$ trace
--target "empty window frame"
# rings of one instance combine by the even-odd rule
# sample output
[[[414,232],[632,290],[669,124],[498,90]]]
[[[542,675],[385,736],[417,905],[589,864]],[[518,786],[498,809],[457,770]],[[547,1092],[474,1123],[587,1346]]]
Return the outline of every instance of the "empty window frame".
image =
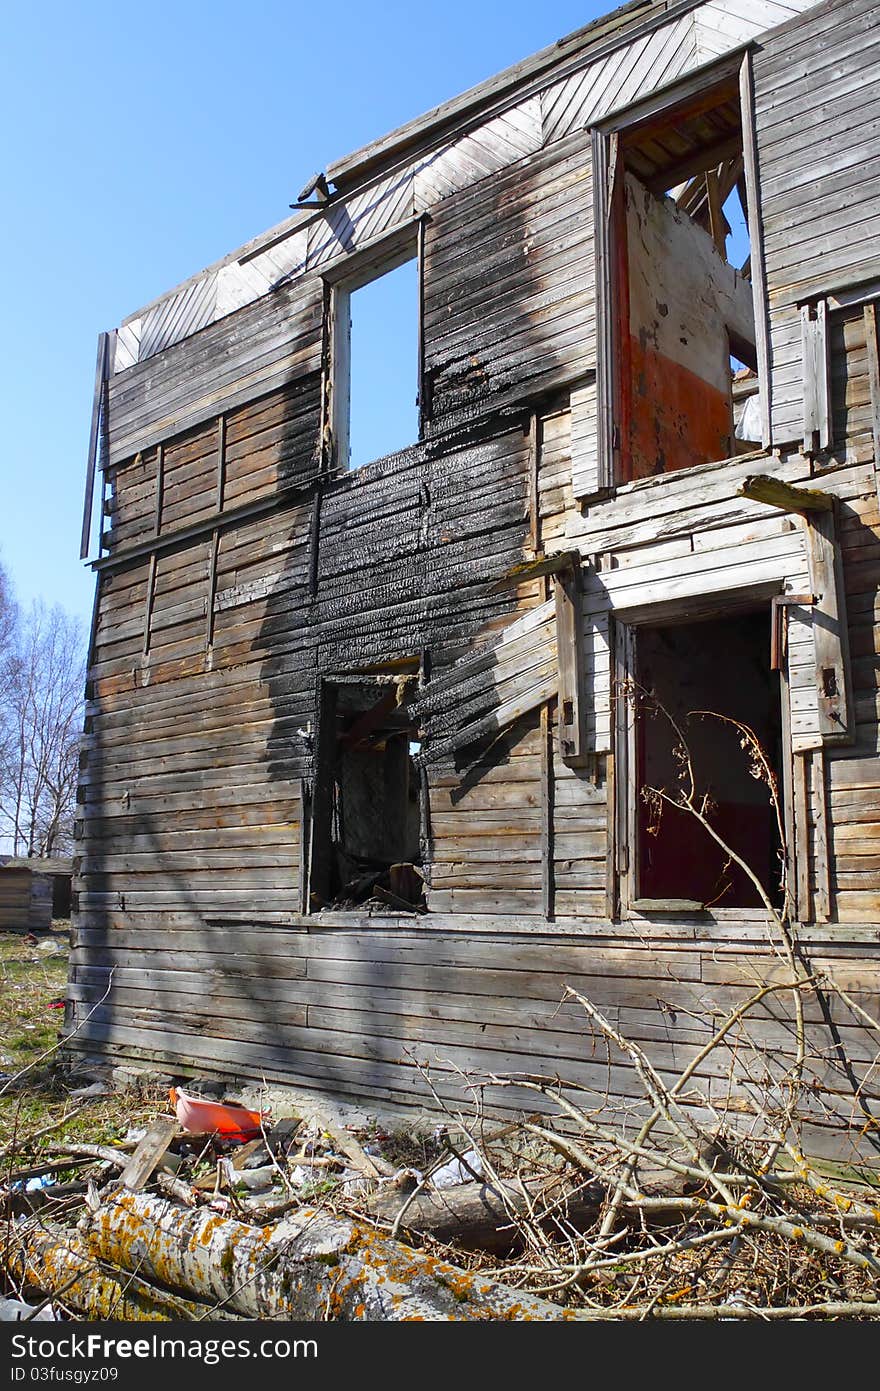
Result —
[[[749,62],[738,57],[637,105],[593,133],[595,209],[598,248],[600,444],[601,484],[609,486],[722,459],[761,447],[770,437],[759,387],[766,378],[766,350],[757,194],[753,175]]]
[[[412,445],[420,437],[419,396],[421,373],[421,279],[420,230],[408,230],[407,235],[354,260],[354,269],[327,285],[331,342],[329,412],[333,467],[343,472]]]
[[[348,675],[322,680],[317,736],[316,764],[311,807],[310,860],[307,910],[331,906],[354,909],[368,901],[386,903],[389,909],[423,906],[423,881],[420,872],[424,836],[422,780],[414,762],[419,736],[416,722],[407,709],[416,692],[418,663],[400,663],[392,670]]]
[[[684,618],[620,629],[619,647],[628,699],[618,701],[618,759],[629,775],[618,789],[618,841],[623,905],[645,912],[709,908],[761,909],[762,897],[735,857],[748,865],[773,903],[782,906],[783,838],[768,784],[772,778],[783,816],[785,740],[784,693],[777,673],[771,669],[771,605],[700,619]],[[723,844],[680,802],[693,772],[695,803]],[[749,747],[743,748],[743,726],[753,731],[765,755],[769,778]]]

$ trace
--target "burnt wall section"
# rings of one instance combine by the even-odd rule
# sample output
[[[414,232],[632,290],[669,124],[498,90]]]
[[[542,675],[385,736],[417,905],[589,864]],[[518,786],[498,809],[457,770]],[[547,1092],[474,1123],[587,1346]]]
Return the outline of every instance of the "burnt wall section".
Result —
[[[425,408],[435,431],[486,415],[501,406],[557,388],[595,368],[595,301],[593,255],[591,160],[588,132],[579,132],[432,207],[426,233],[424,338]]]
[[[880,278],[880,245],[875,234],[880,207],[880,141],[876,116],[880,94],[880,39],[873,0],[851,0],[847,3],[816,6],[758,49],[754,59],[755,119],[763,236],[771,336],[773,433],[776,445],[798,439],[803,429],[803,373],[799,303],[843,287]]]
[[[321,373],[314,371],[242,405],[214,413],[201,425],[166,438],[106,468],[107,494],[104,511],[109,520],[102,534],[103,547],[114,557],[137,547],[150,546],[196,528],[208,529],[226,511],[275,498],[286,490],[299,488],[317,477],[320,463]]]

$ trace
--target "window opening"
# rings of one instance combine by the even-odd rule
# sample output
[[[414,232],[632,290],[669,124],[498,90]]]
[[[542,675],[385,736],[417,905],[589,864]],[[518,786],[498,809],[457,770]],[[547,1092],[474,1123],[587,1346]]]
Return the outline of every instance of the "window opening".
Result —
[[[618,130],[611,205],[612,255],[611,311],[617,316],[614,334],[620,481],[638,479],[723,459],[761,446],[755,325],[738,76],[732,75],[710,89]]]
[[[754,731],[772,766],[780,790],[782,786],[782,722],[778,679],[770,669],[770,614],[764,609],[721,619],[638,628],[635,637],[636,686],[652,695],[639,701],[635,732],[636,808],[636,899],[655,902],[688,900],[722,908],[761,907],[760,895],[745,873],[687,810],[664,803],[660,816],[642,793],[643,788],[662,788],[675,799],[683,772],[676,732],[658,706],[662,706],[683,731],[692,760],[698,794],[708,796],[708,817],[715,830],[752,869],[774,902],[781,904],[781,845],[776,818],[765,782],[757,777],[737,727],[698,712],[712,712],[747,725]]]
[[[349,677],[324,684],[317,781],[313,814],[311,907],[353,908],[377,900],[389,911],[423,906],[424,881],[418,867],[421,863],[421,781],[412,756],[419,751],[418,728],[407,707],[416,694],[417,676],[409,671]]]
[[[406,259],[392,268],[386,267],[366,281],[346,282],[336,287],[335,333],[337,337],[334,356],[335,428],[338,467],[353,469],[410,445],[419,438],[418,397],[418,354],[419,312],[418,257],[408,250]]]

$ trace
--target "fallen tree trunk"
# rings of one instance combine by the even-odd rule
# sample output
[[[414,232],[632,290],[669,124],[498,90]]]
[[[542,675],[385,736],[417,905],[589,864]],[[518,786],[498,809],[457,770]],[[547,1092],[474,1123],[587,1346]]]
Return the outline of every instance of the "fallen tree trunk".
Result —
[[[108,1272],[87,1252],[81,1233],[67,1228],[29,1222],[9,1229],[0,1252],[0,1264],[22,1289],[60,1298],[63,1303],[93,1320],[187,1321],[205,1318],[209,1312],[209,1306],[152,1287],[140,1277],[128,1272]],[[214,1317],[226,1317],[221,1312]]]
[[[577,1313],[428,1256],[388,1238],[366,1224],[310,1208],[300,1208],[275,1225],[261,1228],[224,1218],[205,1208],[186,1210],[158,1197],[119,1191],[83,1220],[86,1251],[99,1260],[245,1317],[298,1320],[391,1321],[424,1320],[576,1320]]]
[[[431,1236],[446,1243],[454,1242],[467,1249],[506,1255],[521,1249],[523,1242],[514,1219],[535,1215],[534,1210],[551,1213],[578,1230],[594,1221],[606,1195],[606,1188],[595,1185],[554,1205],[534,1184],[523,1191],[508,1184],[489,1185],[473,1182],[439,1190],[426,1190],[408,1197],[397,1191],[380,1191],[369,1198],[369,1211],[378,1219],[397,1225],[400,1232]]]

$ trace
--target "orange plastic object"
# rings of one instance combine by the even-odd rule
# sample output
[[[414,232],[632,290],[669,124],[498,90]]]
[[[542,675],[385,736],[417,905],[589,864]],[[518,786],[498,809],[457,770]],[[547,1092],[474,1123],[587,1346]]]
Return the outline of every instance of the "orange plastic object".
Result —
[[[227,1138],[248,1139],[260,1133],[263,1118],[261,1114],[241,1107],[215,1102],[186,1093],[179,1089],[171,1088],[169,1094],[179,1122],[186,1131],[197,1134],[218,1133]]]

